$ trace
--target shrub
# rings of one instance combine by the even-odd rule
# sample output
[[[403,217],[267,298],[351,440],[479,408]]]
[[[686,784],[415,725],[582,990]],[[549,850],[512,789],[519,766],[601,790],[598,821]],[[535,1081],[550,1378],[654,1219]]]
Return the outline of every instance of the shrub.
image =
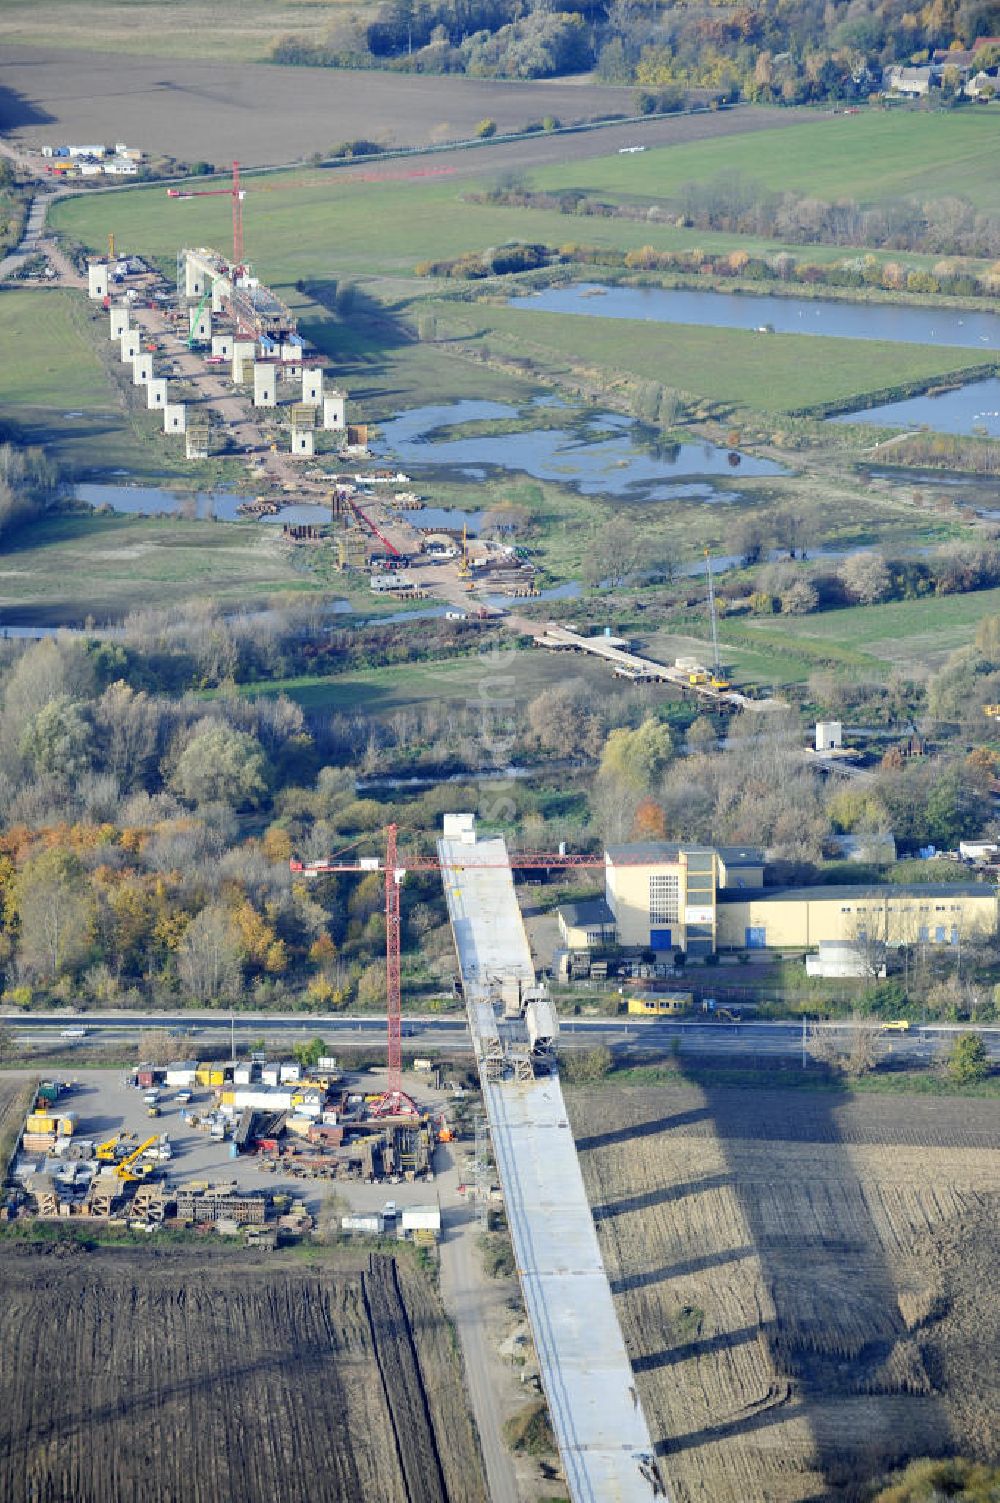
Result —
[[[971,1032],[958,1035],[954,1041],[948,1057],[947,1068],[950,1078],[960,1084],[971,1084],[983,1080],[989,1072],[989,1058],[984,1041],[980,1035]]]

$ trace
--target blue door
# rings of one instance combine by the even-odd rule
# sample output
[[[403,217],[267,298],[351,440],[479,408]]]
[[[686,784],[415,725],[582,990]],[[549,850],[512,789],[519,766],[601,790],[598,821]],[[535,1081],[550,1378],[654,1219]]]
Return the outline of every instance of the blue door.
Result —
[[[946,943],[946,928],[944,925],[936,926],[935,933],[935,941],[938,943]]]
[[[650,947],[654,950],[668,950],[673,948],[672,939],[672,930],[663,928],[654,928],[650,930]]]
[[[747,926],[745,930],[745,949],[766,949],[766,926]]]

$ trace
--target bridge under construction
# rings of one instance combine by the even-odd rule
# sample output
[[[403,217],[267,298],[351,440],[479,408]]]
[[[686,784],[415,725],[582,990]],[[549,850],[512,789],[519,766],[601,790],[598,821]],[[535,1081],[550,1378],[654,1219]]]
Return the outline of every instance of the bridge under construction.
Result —
[[[509,1004],[511,996],[537,996],[535,971],[517,900],[505,841],[499,838],[477,840],[472,816],[445,816],[445,836],[437,848],[490,1130],[522,1291],[536,1347],[545,1395],[573,1503],[643,1503],[666,1497],[604,1267],[554,1059],[541,1047],[527,1007],[527,1024]]]

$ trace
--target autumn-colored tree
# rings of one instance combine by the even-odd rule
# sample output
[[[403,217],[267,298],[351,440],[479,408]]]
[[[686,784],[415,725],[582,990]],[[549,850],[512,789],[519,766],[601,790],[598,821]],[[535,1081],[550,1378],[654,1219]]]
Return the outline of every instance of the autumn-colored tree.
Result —
[[[268,953],[276,938],[274,929],[256,910],[248,899],[236,905],[231,916],[237,933],[244,958],[253,968],[260,968],[265,965]]]
[[[276,863],[287,863],[292,856],[292,845],[291,838],[287,830],[278,825],[271,825],[265,832],[261,844],[261,850],[267,859]]]
[[[313,941],[308,952],[310,961],[324,971],[335,962],[337,953],[333,940],[328,933],[323,932]]]
[[[645,798],[640,802],[635,814],[632,833],[633,838],[640,840],[662,840],[666,835],[665,814],[661,805],[651,798]]]

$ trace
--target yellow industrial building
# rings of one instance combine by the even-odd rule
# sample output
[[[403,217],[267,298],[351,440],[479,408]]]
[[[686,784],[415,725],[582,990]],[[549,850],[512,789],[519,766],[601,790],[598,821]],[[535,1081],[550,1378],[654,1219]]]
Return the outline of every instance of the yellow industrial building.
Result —
[[[618,941],[622,946],[658,950],[682,950],[693,956],[712,954],[717,949],[718,895],[720,891],[758,890],[763,886],[764,853],[752,848],[685,847],[656,842],[608,848],[605,859],[606,901],[614,917]]]
[[[717,936],[719,949],[810,949],[829,941],[880,942],[891,948],[918,943],[957,945],[971,934],[996,931],[999,893],[993,885],[948,883],[919,885],[887,885],[874,887],[846,886],[764,890],[754,895],[727,892],[720,895]]]
[[[998,889],[991,884],[971,883],[764,888],[764,853],[752,848],[678,846],[659,841],[608,848],[605,857],[605,900],[566,906],[558,912],[563,943],[570,949],[596,949],[613,942],[626,949],[683,951],[693,958],[725,951],[775,949],[810,950],[829,942],[877,942],[893,947],[909,944],[957,945],[972,933],[996,932],[998,921]]]

